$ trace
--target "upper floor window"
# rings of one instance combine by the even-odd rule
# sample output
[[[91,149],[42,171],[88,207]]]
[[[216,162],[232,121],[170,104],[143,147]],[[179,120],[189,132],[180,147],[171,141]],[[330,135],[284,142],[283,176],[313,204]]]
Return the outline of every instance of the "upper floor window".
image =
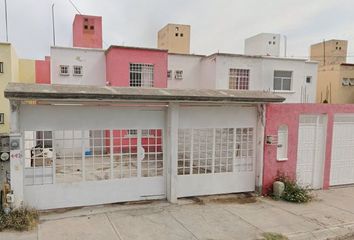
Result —
[[[2,62],[0,62],[0,73],[4,73],[4,63]]]
[[[292,71],[274,71],[274,81],[273,86],[274,90],[277,90],[290,91],[291,89]]]
[[[59,70],[60,75],[67,76],[69,75],[69,66],[67,65],[60,65]]]
[[[229,89],[244,90],[248,90],[249,88],[249,78],[250,70],[248,69],[230,69],[229,72]]]
[[[154,85],[154,65],[150,64],[145,64],[131,63],[130,66],[130,86],[133,87],[153,87]]]
[[[4,113],[0,113],[0,124],[4,124],[5,122],[5,118],[4,120],[5,116],[4,118]]]
[[[82,76],[83,74],[83,67],[81,66],[73,66],[73,75],[76,76]]]
[[[170,80],[172,79],[172,70],[168,70],[167,75],[167,79]]]
[[[306,83],[311,83],[312,81],[312,77],[311,76],[307,76],[306,79]]]
[[[175,73],[175,79],[181,80],[182,78],[183,80],[183,70],[176,70]]]

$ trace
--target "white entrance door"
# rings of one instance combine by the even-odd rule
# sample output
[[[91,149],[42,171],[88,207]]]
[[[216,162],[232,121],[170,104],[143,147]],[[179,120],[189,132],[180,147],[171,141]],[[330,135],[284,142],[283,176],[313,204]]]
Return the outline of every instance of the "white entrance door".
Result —
[[[297,160],[297,167],[296,171],[297,181],[300,185],[310,187],[314,189],[318,189],[322,188],[323,184],[323,178],[324,164],[325,154],[326,128],[326,116],[322,115],[301,115],[299,125],[298,143]]]
[[[335,115],[333,132],[332,155],[331,159],[330,184],[331,186],[347,184],[354,184],[354,114],[340,114]]]

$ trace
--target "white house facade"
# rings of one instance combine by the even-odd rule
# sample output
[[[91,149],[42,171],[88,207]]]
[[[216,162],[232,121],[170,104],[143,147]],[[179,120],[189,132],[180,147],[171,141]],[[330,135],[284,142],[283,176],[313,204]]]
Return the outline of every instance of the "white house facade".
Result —
[[[308,61],[304,59],[285,58],[265,56],[255,56],[232,54],[217,53],[209,56],[183,55],[169,54],[168,65],[170,76],[168,83],[168,88],[190,88],[191,86],[204,89],[216,89],[257,90],[270,91],[284,97],[287,103],[314,103],[316,99],[317,62]],[[183,76],[176,77],[176,72],[182,72]]]
[[[79,48],[57,47],[51,47],[51,84],[63,84],[86,85],[93,85],[102,86],[106,85],[106,59],[104,50],[99,49],[87,48]]]

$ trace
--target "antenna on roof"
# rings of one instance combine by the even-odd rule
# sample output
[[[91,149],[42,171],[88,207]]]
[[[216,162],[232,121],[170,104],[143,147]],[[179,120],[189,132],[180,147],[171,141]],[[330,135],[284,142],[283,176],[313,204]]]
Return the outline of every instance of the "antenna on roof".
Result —
[[[54,13],[54,8],[55,4],[53,2],[52,7],[52,26],[53,30],[52,28],[53,34],[53,45],[55,46],[56,45],[55,40],[55,28]]]
[[[4,0],[5,6],[5,10],[4,8],[5,12],[5,19],[6,33],[6,42],[8,42],[8,23],[7,8],[7,0]]]
[[[73,0],[69,0],[69,1],[71,4],[80,15],[82,15],[82,14],[75,5],[72,1]]]

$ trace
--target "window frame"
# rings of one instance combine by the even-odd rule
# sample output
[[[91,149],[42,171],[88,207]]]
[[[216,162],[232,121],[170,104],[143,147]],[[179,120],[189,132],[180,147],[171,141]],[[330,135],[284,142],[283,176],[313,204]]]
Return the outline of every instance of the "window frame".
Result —
[[[5,113],[0,113],[0,124],[5,124]]]
[[[129,63],[129,86],[132,87],[154,87],[154,76],[155,66],[154,64],[144,63],[131,63],[133,62]]]
[[[4,73],[4,62],[0,62],[0,73]]]
[[[79,65],[74,65],[73,68],[73,76],[83,76],[83,66]],[[76,73],[75,71],[77,67],[78,68],[80,69],[80,73]]]
[[[183,70],[176,70],[174,76],[175,79],[178,80],[183,80]]]
[[[249,90],[250,82],[250,69],[242,68],[229,68],[229,89],[234,90]]]
[[[273,73],[273,91],[287,92],[291,92],[292,90],[293,73],[293,71],[287,70],[274,70]],[[276,72],[289,72],[291,73],[291,77],[280,77],[276,76]],[[284,89],[284,80],[290,80],[289,89]],[[280,84],[280,89],[275,89],[275,81],[276,79],[280,80],[281,86]]]
[[[172,70],[168,70],[167,73],[167,78],[168,80],[172,80],[172,73],[173,75]]]
[[[64,76],[69,76],[70,74],[70,66],[68,65],[59,65],[59,75]],[[67,69],[66,72],[61,71],[65,68]]]
[[[312,82],[312,76],[306,76],[306,82],[307,84],[311,84]],[[309,78],[309,82],[308,80]]]

